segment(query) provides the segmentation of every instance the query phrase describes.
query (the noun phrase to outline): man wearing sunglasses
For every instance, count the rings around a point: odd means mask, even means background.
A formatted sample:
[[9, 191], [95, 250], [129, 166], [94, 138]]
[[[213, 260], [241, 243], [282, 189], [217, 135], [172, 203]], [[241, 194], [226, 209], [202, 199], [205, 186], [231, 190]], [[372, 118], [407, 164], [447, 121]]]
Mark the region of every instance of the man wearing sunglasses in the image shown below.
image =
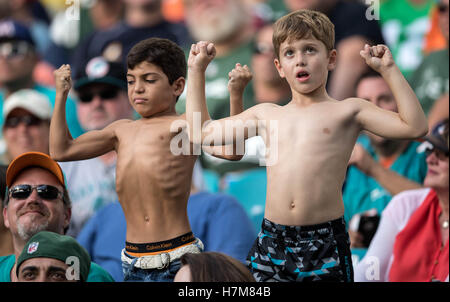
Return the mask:
[[[60, 166], [47, 155], [39, 152], [28, 152], [14, 159], [8, 167], [6, 178], [7, 191], [5, 195], [3, 214], [5, 226], [10, 230], [13, 238], [14, 254], [0, 258], [0, 282], [16, 281], [16, 270], [15, 263], [26, 243], [33, 236], [42, 230], [63, 234], [67, 231], [71, 217], [71, 202], [66, 188], [64, 176]], [[88, 281], [112, 281], [111, 275], [92, 262]]]
[[[108, 61], [102, 57], [93, 57], [85, 63], [79, 62], [79, 66], [75, 69], [74, 86], [78, 99], [76, 107], [79, 121], [84, 131], [100, 130], [111, 123], [121, 119], [133, 119], [134, 111], [128, 100], [125, 70], [122, 64]], [[97, 158], [82, 161], [66, 162], [60, 163], [68, 181], [68, 186], [72, 202], [72, 218], [68, 234], [76, 237], [88, 219], [98, 210], [105, 205], [118, 200], [115, 188], [115, 174], [116, 152], [110, 152]]]
[[[11, 20], [0, 21], [0, 112], [2, 112], [5, 101], [12, 93], [22, 89], [32, 89], [46, 95], [53, 107], [55, 98], [55, 91], [53, 88], [40, 85], [35, 82], [33, 76], [34, 70], [40, 59], [36, 49], [36, 45], [27, 27], [21, 23]], [[82, 134], [83, 132], [76, 116], [75, 103], [73, 99], [69, 98], [67, 105], [66, 115], [71, 134], [76, 137]], [[4, 124], [3, 116], [0, 116], [0, 125]], [[4, 151], [0, 149], [0, 154]]]
[[32, 151], [36, 151], [48, 154], [49, 150], [49, 130], [52, 111], [51, 104], [46, 95], [40, 93], [31, 89], [24, 89], [11, 94], [6, 100], [3, 110], [3, 115], [4, 123], [2, 129], [3, 136], [6, 147], [6, 151], [0, 159], [5, 164], [9, 164], [11, 160], [25, 152]]

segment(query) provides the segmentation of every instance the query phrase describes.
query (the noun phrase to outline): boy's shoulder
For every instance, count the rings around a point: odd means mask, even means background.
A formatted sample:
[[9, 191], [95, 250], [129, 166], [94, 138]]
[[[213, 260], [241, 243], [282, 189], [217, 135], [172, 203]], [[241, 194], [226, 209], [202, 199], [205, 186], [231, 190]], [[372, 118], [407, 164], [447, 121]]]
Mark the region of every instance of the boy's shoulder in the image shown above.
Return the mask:
[[268, 112], [273, 112], [274, 110], [278, 110], [285, 107], [287, 105], [281, 106], [280, 105], [273, 103], [269, 103], [265, 102], [267, 103], [260, 103], [253, 106], [247, 109], [246, 111], [252, 111], [261, 113]]
[[361, 106], [367, 106], [374, 105], [369, 101], [361, 98], [353, 97], [349, 97], [351, 98], [347, 98], [341, 101], [335, 101], [338, 103], [349, 108], [354, 109], [361, 109]]
[[117, 120], [108, 125], [107, 127], [115, 129], [120, 129], [122, 127], [131, 125], [135, 125], [137, 121], [129, 119], [119, 119], [121, 120]]

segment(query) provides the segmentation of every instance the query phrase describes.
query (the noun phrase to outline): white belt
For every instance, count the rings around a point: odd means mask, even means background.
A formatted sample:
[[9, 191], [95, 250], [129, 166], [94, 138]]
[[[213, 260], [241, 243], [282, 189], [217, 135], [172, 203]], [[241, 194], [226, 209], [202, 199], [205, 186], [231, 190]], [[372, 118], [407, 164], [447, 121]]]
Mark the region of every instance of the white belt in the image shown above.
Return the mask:
[[[179, 259], [183, 254], [190, 253], [198, 253], [202, 252], [204, 248], [203, 244], [200, 239], [197, 238], [196, 241], [191, 244], [178, 248], [169, 252], [154, 255], [144, 256], [138, 257], [135, 263], [134, 262], [134, 267], [142, 269], [163, 269], [169, 266], [170, 262]], [[131, 264], [135, 258], [129, 258], [125, 253], [125, 249], [123, 249], [121, 255], [121, 259], [123, 263]]]

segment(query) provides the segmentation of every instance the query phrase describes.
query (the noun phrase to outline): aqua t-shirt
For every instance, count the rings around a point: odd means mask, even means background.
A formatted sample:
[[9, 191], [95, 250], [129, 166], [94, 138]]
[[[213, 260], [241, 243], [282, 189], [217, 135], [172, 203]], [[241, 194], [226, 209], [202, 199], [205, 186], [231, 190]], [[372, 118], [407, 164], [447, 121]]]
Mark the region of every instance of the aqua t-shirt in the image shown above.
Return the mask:
[[[343, 198], [345, 209], [344, 217], [347, 223], [356, 214], [375, 208], [380, 214], [392, 198], [389, 192], [382, 187], [375, 179], [366, 175], [354, 166], [350, 166], [348, 170], [343, 193]], [[395, 161], [391, 166], [390, 169], [407, 178], [418, 183], [422, 184], [427, 172], [426, 156], [424, 152], [419, 152], [416, 148], [421, 144], [417, 142], [411, 142], [405, 150]], [[369, 153], [374, 159], [378, 161], [378, 157], [373, 149], [367, 136], [361, 136], [358, 141]]]
[[[81, 127], [78, 120], [76, 108], [76, 103], [74, 99], [69, 96], [66, 103], [66, 118], [69, 130], [73, 138], [80, 136], [85, 131]], [[53, 108], [54, 108], [55, 102], [56, 93], [55, 89], [48, 87], [36, 84], [33, 89], [47, 96]], [[3, 114], [4, 92], [0, 90], [0, 127], [2, 128], [4, 123]], [[0, 131], [0, 137], [2, 137], [2, 131]]]
[[[88, 277], [87, 282], [114, 282], [114, 280], [109, 273], [98, 265], [91, 261], [91, 265]], [[11, 277], [10, 275], [15, 263], [15, 255], [10, 255], [8, 256], [4, 256], [0, 257], [0, 282], [11, 282]]]

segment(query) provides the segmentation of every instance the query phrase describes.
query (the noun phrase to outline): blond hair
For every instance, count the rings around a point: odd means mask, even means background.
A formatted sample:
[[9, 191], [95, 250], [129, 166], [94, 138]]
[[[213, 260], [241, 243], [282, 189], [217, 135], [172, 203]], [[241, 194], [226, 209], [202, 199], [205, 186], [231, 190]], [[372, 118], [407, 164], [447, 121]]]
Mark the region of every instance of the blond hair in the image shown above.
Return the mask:
[[290, 42], [296, 40], [313, 37], [322, 42], [323, 42], [328, 51], [330, 51], [334, 48], [335, 38], [335, 34], [334, 25], [325, 14], [317, 11], [303, 9], [301, 10], [295, 11], [278, 19], [274, 25], [273, 42], [274, 48], [277, 58], [279, 58], [280, 45], [286, 41]]

